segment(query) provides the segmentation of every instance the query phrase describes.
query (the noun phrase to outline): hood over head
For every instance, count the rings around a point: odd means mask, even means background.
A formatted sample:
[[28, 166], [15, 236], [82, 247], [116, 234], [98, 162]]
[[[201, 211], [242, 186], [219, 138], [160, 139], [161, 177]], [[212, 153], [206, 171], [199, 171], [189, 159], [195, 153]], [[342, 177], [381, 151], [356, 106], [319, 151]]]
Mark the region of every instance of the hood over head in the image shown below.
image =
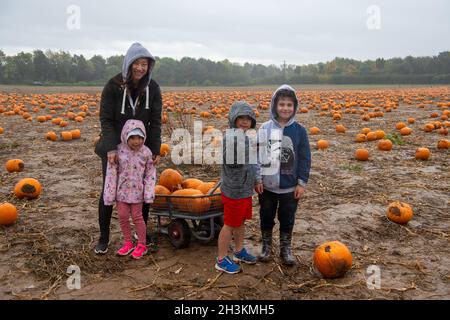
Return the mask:
[[286, 126], [288, 126], [294, 122], [296, 113], [297, 113], [299, 100], [298, 99], [295, 93], [295, 90], [290, 86], [286, 84], [283, 84], [275, 91], [272, 97], [270, 107], [270, 115], [271, 119], [277, 123], [278, 123], [277, 119], [276, 104], [281, 90], [285, 90], [292, 91], [294, 94], [294, 112], [292, 116], [289, 120]]
[[125, 83], [129, 75], [130, 67], [137, 59], [143, 58], [147, 58], [149, 61], [147, 77], [146, 86], [148, 86], [150, 82], [153, 69], [156, 60], [150, 52], [144, 47], [139, 43], [133, 43], [128, 50], [126, 54], [123, 62], [122, 71], [122, 76]]
[[[129, 137], [129, 134], [134, 130], [138, 129], [142, 132], [144, 140], [145, 142], [146, 136], [146, 132], [145, 127], [142, 121], [133, 119], [129, 120], [127, 120], [122, 130], [121, 135], [121, 142], [127, 145], [127, 141]], [[141, 134], [136, 134], [139, 135]]]
[[236, 101], [231, 107], [228, 116], [229, 120], [229, 124], [230, 128], [236, 128], [236, 120], [239, 116], [243, 116], [245, 115], [250, 117], [251, 119], [251, 127], [253, 130], [256, 126], [256, 116], [253, 110], [247, 102], [243, 101]]

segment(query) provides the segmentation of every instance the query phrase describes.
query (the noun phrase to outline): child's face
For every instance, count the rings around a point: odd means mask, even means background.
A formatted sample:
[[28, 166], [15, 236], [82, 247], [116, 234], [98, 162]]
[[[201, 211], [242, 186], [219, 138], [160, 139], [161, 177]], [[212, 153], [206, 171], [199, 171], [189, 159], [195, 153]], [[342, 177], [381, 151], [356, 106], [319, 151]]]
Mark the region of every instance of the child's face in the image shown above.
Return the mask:
[[277, 103], [276, 111], [278, 116], [278, 120], [286, 121], [290, 119], [294, 113], [294, 102], [291, 98], [285, 97], [280, 97]]
[[128, 145], [131, 149], [136, 151], [140, 149], [142, 146], [144, 142], [144, 140], [141, 136], [135, 135], [134, 135], [130, 137], [127, 142]]
[[251, 128], [252, 120], [250, 116], [248, 116], [244, 115], [246, 116], [241, 116], [237, 117], [235, 124], [236, 124], [236, 127], [245, 131]]

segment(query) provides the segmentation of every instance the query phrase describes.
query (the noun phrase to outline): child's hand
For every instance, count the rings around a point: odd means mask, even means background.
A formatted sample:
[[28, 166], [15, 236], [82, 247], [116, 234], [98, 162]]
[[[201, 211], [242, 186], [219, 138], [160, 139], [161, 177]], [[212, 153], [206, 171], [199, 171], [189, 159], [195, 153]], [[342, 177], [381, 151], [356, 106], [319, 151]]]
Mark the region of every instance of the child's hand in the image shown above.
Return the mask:
[[154, 164], [155, 166], [158, 165], [159, 161], [160, 163], [160, 155], [153, 155], [152, 158], [153, 162], [153, 166]]
[[263, 185], [262, 183], [259, 183], [255, 184], [255, 190], [258, 194], [262, 194], [263, 192]]
[[298, 200], [299, 199], [302, 197], [305, 191], [305, 188], [299, 185], [297, 185], [295, 189], [294, 196], [294, 198]]

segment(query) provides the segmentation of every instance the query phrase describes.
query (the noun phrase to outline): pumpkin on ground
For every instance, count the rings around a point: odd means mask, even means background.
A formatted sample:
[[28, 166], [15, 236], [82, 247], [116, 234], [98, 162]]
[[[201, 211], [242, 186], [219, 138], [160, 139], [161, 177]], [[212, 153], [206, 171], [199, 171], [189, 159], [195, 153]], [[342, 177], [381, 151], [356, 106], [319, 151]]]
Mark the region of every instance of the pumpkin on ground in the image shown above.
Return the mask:
[[450, 147], [450, 141], [448, 140], [443, 139], [439, 140], [437, 145], [438, 149], [449, 149]]
[[58, 139], [57, 135], [54, 131], [50, 131], [46, 133], [45, 138], [48, 140], [53, 141], [57, 141]]
[[384, 151], [388, 151], [392, 150], [393, 145], [391, 140], [385, 139], [381, 140], [380, 140], [378, 144], [378, 149]]
[[11, 173], [14, 172], [20, 172], [24, 170], [24, 162], [20, 159], [12, 159], [7, 161], [5, 166], [7, 171]]
[[366, 149], [357, 149], [355, 152], [355, 158], [360, 161], [367, 161], [369, 158], [369, 151]]
[[352, 266], [352, 255], [348, 248], [342, 243], [338, 241], [331, 241], [323, 244], [316, 248], [315, 252], [313, 257], [314, 265], [319, 272], [326, 278], [334, 278], [343, 276]]
[[14, 223], [17, 219], [17, 208], [13, 205], [10, 203], [6, 202], [1, 204], [0, 205], [0, 225], [8, 226]]
[[170, 151], [170, 148], [168, 144], [163, 144], [165, 143], [161, 144], [160, 149], [160, 156], [164, 157], [168, 155]]
[[19, 181], [16, 185], [14, 189], [14, 193], [17, 198], [21, 199], [25, 198], [28, 199], [32, 199], [36, 198], [40, 195], [42, 187], [38, 180], [31, 178], [24, 178]]
[[387, 212], [387, 217], [392, 221], [401, 224], [405, 224], [409, 221], [410, 221], [413, 216], [413, 211], [410, 205], [406, 203], [397, 201], [390, 203]]
[[430, 156], [431, 153], [429, 149], [427, 148], [418, 148], [416, 151], [415, 158], [419, 160], [427, 160]]
[[320, 150], [324, 150], [328, 148], [329, 144], [327, 140], [319, 140], [317, 143], [317, 148]]

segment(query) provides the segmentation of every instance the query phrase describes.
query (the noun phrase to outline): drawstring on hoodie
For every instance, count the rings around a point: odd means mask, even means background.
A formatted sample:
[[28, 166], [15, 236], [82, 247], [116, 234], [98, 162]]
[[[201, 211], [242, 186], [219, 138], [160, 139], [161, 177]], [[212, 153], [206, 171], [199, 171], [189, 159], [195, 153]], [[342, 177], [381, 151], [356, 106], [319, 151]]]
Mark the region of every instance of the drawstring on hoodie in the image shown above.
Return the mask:
[[[133, 102], [131, 96], [129, 96], [130, 106], [132, 107], [133, 111], [133, 117], [135, 114], [135, 109], [138, 103], [139, 99], [139, 96], [135, 102]], [[125, 114], [125, 110], [126, 92], [127, 88], [125, 87], [123, 95], [122, 104], [121, 114]], [[149, 109], [149, 89], [150, 88], [146, 87], [146, 98], [145, 109]]]

